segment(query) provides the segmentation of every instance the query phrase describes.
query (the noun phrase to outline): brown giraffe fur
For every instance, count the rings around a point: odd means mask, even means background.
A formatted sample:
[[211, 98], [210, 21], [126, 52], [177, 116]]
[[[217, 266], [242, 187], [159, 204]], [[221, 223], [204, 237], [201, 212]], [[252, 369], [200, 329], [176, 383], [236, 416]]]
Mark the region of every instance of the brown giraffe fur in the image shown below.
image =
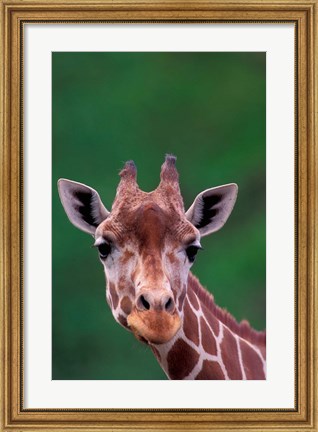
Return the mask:
[[117, 322], [134, 333], [137, 339], [149, 344], [162, 368], [170, 379], [265, 379], [266, 370], [265, 361], [266, 340], [264, 332], [255, 332], [246, 321], [238, 324], [233, 317], [215, 304], [213, 298], [190, 272], [191, 260], [188, 250], [200, 249], [200, 237], [217, 230], [224, 224], [232, 209], [236, 198], [237, 185], [228, 185], [205, 191], [198, 196], [189, 210], [185, 214], [174, 157], [168, 156], [162, 167], [160, 184], [155, 191], [147, 193], [140, 190], [136, 181], [136, 169], [133, 162], [127, 162], [120, 174], [121, 178], [111, 212], [104, 207], [96, 191], [82, 184], [61, 179], [59, 183], [59, 193], [68, 217], [74, 225], [94, 236], [96, 246], [99, 250], [107, 281], [107, 301]]
[[[238, 324], [230, 314], [217, 306], [214, 302], [212, 295], [203, 288], [196, 277], [189, 273], [186, 301], [185, 302], [183, 327], [172, 340], [165, 344], [155, 345], [160, 357], [156, 357], [170, 379], [230, 379], [234, 380], [251, 379], [262, 380], [266, 378], [266, 360], [265, 356], [266, 340], [265, 332], [258, 332], [252, 329], [246, 321]], [[187, 357], [187, 361], [182, 368], [178, 368], [172, 359]]]

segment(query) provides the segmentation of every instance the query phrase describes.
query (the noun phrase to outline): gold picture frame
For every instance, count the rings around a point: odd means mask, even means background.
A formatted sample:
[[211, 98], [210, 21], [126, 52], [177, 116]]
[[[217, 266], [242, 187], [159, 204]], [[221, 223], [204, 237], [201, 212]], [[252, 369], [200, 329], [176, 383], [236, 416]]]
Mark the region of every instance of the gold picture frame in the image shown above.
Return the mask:
[[[1, 0], [1, 7], [1, 120], [1, 292], [1, 402], [0, 429], [4, 431], [46, 431], [55, 429], [60, 431], [163, 430], [171, 431], [184, 430], [225, 430], [276, 431], [280, 430], [318, 431], [317, 410], [317, 330], [318, 326], [317, 291], [317, 231], [315, 227], [318, 215], [317, 208], [317, 115], [318, 111], [317, 74], [317, 33], [318, 25], [317, 12], [318, 0], [286, 0], [258, 0], [251, 2], [240, 0], [234, 3], [227, 0], [215, 1], [156, 1], [142, 2], [126, 0], [79, 0], [75, 3], [71, 0], [31, 0], [24, 2], [17, 0]], [[296, 204], [295, 212], [296, 278], [295, 308], [296, 312], [295, 373], [296, 388], [294, 409], [198, 409], [194, 410], [126, 409], [24, 409], [23, 402], [23, 263], [22, 257], [23, 239], [23, 78], [23, 24], [31, 21], [40, 23], [59, 22], [156, 22], [256, 22], [272, 23], [287, 22], [295, 24], [295, 66], [296, 170], [295, 188]]]

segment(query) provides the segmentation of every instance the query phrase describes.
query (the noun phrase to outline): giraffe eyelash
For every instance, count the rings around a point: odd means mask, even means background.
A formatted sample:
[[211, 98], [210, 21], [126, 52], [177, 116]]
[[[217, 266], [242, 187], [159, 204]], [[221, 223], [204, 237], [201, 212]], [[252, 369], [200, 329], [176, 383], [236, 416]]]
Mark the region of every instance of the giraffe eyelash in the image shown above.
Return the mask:
[[102, 259], [106, 259], [111, 252], [112, 247], [111, 246], [110, 244], [105, 242], [106, 243], [101, 243], [101, 244], [97, 246], [99, 253], [100, 258]]
[[198, 251], [203, 249], [201, 245], [197, 244], [191, 244], [193, 245], [189, 245], [185, 250], [187, 256], [190, 263], [193, 263], [195, 261], [196, 255]]
[[97, 239], [93, 246], [94, 247], [95, 247], [98, 249], [99, 255], [102, 260], [105, 260], [111, 252], [112, 248], [112, 247], [111, 243], [104, 241], [101, 239]]

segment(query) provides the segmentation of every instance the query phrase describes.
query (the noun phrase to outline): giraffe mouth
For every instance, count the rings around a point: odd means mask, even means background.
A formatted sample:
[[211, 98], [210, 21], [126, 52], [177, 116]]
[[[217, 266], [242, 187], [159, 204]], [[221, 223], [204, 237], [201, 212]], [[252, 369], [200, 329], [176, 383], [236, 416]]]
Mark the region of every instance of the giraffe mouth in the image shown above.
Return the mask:
[[181, 324], [181, 320], [179, 316], [176, 312], [174, 314], [170, 314], [164, 311], [156, 312], [158, 311], [139, 311], [135, 309], [127, 318], [128, 325], [136, 338], [146, 343], [161, 344], [168, 342], [172, 339], [180, 328]]

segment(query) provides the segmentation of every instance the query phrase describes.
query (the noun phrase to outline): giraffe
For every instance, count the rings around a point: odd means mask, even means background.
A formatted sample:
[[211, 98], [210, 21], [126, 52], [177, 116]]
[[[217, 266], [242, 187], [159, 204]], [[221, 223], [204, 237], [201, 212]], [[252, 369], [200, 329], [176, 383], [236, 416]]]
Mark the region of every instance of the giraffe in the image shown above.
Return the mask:
[[202, 237], [217, 231], [223, 226], [231, 213], [237, 197], [238, 187], [233, 183], [205, 190], [198, 194], [190, 208], [185, 212], [179, 185], [179, 177], [176, 167], [176, 158], [168, 154], [161, 168], [159, 187], [148, 193], [141, 190], [137, 183], [137, 170], [133, 161], [128, 161], [120, 173], [120, 180], [111, 211], [106, 210], [97, 191], [83, 184], [65, 179], [58, 180], [58, 188], [61, 201], [69, 220], [78, 228], [92, 235], [106, 276], [106, 299], [116, 321], [126, 329], [132, 332], [137, 339], [149, 346], [169, 379], [178, 380], [266, 380], [266, 333], [253, 330], [247, 321], [238, 322], [226, 311], [217, 306], [212, 295], [204, 288], [190, 270], [198, 252], [202, 248], [200, 241]]

